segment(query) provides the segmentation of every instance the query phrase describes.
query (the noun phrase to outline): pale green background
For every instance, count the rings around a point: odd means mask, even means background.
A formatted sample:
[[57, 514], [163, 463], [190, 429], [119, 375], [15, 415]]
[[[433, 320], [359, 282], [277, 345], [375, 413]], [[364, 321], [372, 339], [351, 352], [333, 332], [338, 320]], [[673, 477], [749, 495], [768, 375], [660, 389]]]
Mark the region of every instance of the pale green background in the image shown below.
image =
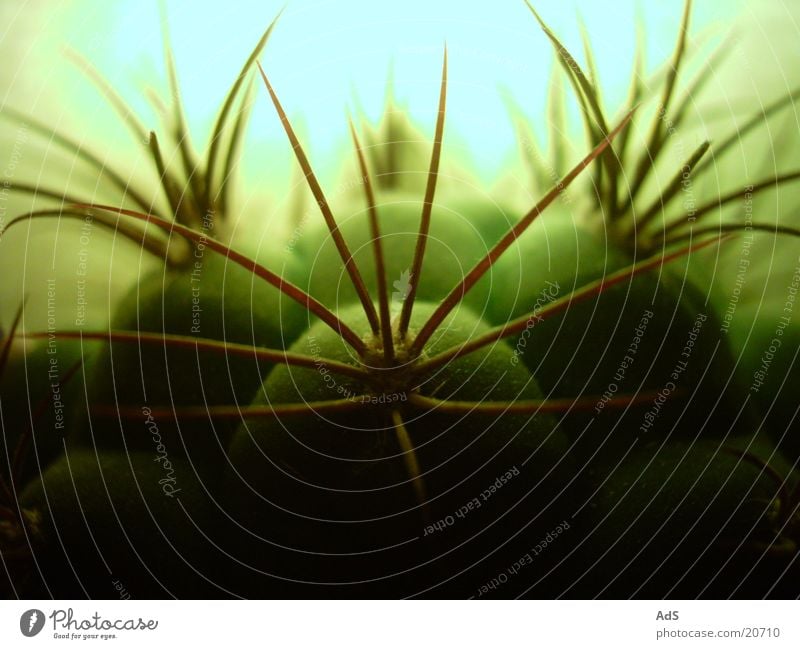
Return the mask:
[[[505, 90], [521, 104], [540, 135], [546, 132], [543, 110], [553, 55], [551, 46], [522, 1], [319, 2], [296, 0], [288, 5], [261, 59], [291, 118], [295, 121], [318, 172], [327, 187], [340, 177], [342, 155], [352, 159], [344, 109], [363, 110], [371, 121], [380, 117], [389, 69], [393, 69], [396, 93], [427, 135], [432, 133], [444, 41], [450, 52], [449, 107], [443, 161], [468, 161], [487, 188], [519, 170], [514, 137], [502, 99]], [[148, 87], [163, 95], [166, 89], [157, 1], [126, 0], [114, 2], [33, 0], [0, 3], [0, 105], [18, 108], [72, 134], [136, 177], [151, 164], [139, 143], [133, 142], [112, 110], [64, 57], [64, 47], [71, 47], [93, 62], [151, 127], [159, 125], [142, 91]], [[729, 132], [741, 118], [800, 82], [800, 5], [779, 0], [699, 0], [695, 4], [689, 41], [693, 55], [685, 70], [696, 70], [712, 47], [734, 28], [736, 34], [727, 61], [715, 74], [704, 95], [692, 98], [694, 122], [684, 130], [691, 143]], [[187, 2], [167, 1], [167, 12], [186, 107], [196, 146], [201, 149], [220, 102], [254, 43], [282, 5], [269, 1]], [[615, 2], [541, 0], [536, 7], [582, 63], [578, 16], [586, 23], [598, 61], [603, 96], [610, 113], [617, 115], [629, 81], [638, 24], [646, 34], [647, 69], [652, 72], [672, 53], [683, 2], [615, 0]], [[53, 223], [19, 231], [0, 244], [0, 300], [4, 323], [27, 287], [35, 314], [43, 279], [49, 275], [69, 276], [75, 264], [68, 225], [54, 234]], [[286, 201], [294, 160], [265, 91], [260, 86], [245, 151], [241, 203], [258, 219]], [[788, 146], [800, 130], [796, 113], [790, 110], [767, 132], [760, 131], [748, 147], [736, 149], [722, 177], [737, 180], [752, 156], [775, 171], [798, 166]], [[33, 137], [24, 143], [18, 174], [31, 181], [79, 188], [91, 181], [74, 162]], [[105, 273], [95, 272], [99, 284], [90, 312], [101, 318], [132, 275], [153, 263], [136, 253]], [[0, 127], [0, 164], [7, 165], [17, 133], [6, 124]], [[94, 239], [93, 266], [100, 269], [102, 255], [122, 257], [98, 236]], [[586, 150], [574, 105], [570, 105], [575, 156]], [[644, 137], [644, 124], [633, 139]], [[771, 259], [761, 265], [771, 273]]]

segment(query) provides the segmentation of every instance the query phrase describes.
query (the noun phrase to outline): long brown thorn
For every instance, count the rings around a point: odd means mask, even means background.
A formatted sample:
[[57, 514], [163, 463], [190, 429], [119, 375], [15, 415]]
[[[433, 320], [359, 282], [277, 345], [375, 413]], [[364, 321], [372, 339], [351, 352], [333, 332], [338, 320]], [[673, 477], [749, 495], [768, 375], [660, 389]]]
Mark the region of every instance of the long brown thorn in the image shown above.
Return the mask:
[[155, 256], [165, 260], [167, 264], [178, 261], [177, 259], [170, 257], [171, 253], [168, 244], [142, 229], [131, 227], [126, 223], [119, 223], [118, 220], [96, 215], [89, 215], [84, 211], [75, 209], [60, 208], [56, 209], [46, 209], [29, 212], [18, 216], [9, 221], [4, 228], [0, 229], [0, 239], [14, 225], [31, 219], [61, 217], [80, 219], [84, 219], [88, 216], [97, 221], [102, 225], [116, 231], [121, 235], [135, 243]]
[[428, 372], [458, 358], [503, 339], [520, 333], [539, 322], [566, 310], [572, 305], [599, 295], [616, 285], [634, 278], [680, 257], [720, 241], [728, 237], [718, 237], [713, 239], [687, 246], [667, 255], [660, 253], [633, 265], [628, 266], [603, 278], [590, 283], [575, 291], [551, 303], [539, 311], [528, 314], [493, 329], [461, 346], [450, 348], [420, 363], [415, 367], [418, 373]]
[[[425, 410], [433, 410], [444, 413], [461, 414], [475, 413], [488, 415], [517, 414], [557, 413], [594, 410], [601, 399], [601, 395], [581, 397], [533, 400], [495, 401], [460, 401], [439, 399], [412, 393], [408, 398], [410, 404]], [[659, 395], [658, 391], [648, 391], [630, 395], [624, 395], [606, 400], [604, 408], [621, 408], [651, 401]]]
[[447, 49], [445, 45], [443, 61], [437, 119], [431, 158], [419, 228], [411, 270], [408, 291], [404, 299], [400, 316], [398, 329], [401, 336], [405, 334], [408, 328], [418, 287], [430, 227], [431, 215], [438, 177], [446, 110], [447, 78]]
[[770, 233], [800, 237], [800, 228], [795, 228], [773, 224], [752, 223], [746, 226], [738, 224], [719, 224], [715, 226], [708, 226], [700, 228], [692, 228], [688, 233], [678, 236], [666, 239], [664, 243], [670, 245], [708, 234], [717, 234], [721, 232], [741, 232], [748, 229]]
[[457, 286], [453, 288], [429, 318], [413, 342], [410, 350], [412, 355], [419, 355], [426, 342], [465, 295], [492, 266], [495, 262], [551, 203], [577, 178], [579, 174], [607, 148], [613, 140], [630, 121], [636, 109], [635, 107], [625, 117], [606, 137], [554, 187], [515, 225], [507, 233], [488, 253], [483, 259], [479, 261]]
[[367, 201], [378, 287], [379, 316], [384, 357], [387, 364], [392, 362], [394, 358], [394, 350], [388, 294], [387, 281], [383, 249], [375, 199], [367, 163], [352, 120], [348, 117], [349, 127], [357, 155], [364, 186], [365, 196]]
[[261, 65], [257, 62], [260, 73], [299, 163], [314, 197], [317, 202], [335, 245], [344, 264], [354, 288], [360, 300], [373, 333], [377, 335], [380, 329], [377, 312], [367, 290], [362, 277], [354, 261], [317, 178], [288, 118]]
[[33, 339], [42, 339], [52, 335], [66, 339], [98, 340], [112, 342], [126, 342], [168, 346], [174, 348], [183, 348], [241, 357], [247, 357], [259, 360], [314, 369], [324, 367], [337, 374], [362, 379], [367, 376], [366, 372], [358, 368], [338, 361], [279, 350], [225, 341], [170, 334], [119, 330], [109, 331], [67, 331], [26, 333], [23, 337]]
[[[209, 237], [204, 233], [198, 232], [180, 224], [168, 221], [152, 215], [117, 207], [97, 204], [77, 204], [74, 209], [107, 211], [149, 223], [168, 233], [175, 233], [193, 242], [202, 242], [207, 248], [225, 256], [234, 263], [260, 277], [318, 317], [337, 333], [361, 355], [366, 351], [366, 346], [356, 333], [320, 302], [299, 288], [243, 254], [239, 253], [222, 243]], [[10, 227], [22, 217], [18, 217], [7, 224], [6, 228], [0, 233], [0, 237]]]
[[746, 198], [748, 194], [752, 195], [778, 186], [784, 183], [800, 180], [800, 170], [796, 170], [788, 173], [778, 175], [772, 178], [747, 186], [743, 189], [731, 192], [696, 208], [692, 215], [693, 221], [689, 221], [685, 219], [680, 219], [666, 225], [664, 229], [665, 234], [670, 233], [684, 226], [697, 222], [699, 219], [712, 211], [736, 200]]

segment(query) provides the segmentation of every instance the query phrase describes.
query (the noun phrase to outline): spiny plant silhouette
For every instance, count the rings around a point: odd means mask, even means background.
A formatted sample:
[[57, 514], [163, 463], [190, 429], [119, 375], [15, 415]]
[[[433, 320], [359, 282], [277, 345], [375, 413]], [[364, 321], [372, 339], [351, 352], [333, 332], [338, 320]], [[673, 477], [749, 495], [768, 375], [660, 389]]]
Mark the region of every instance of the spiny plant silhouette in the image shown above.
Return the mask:
[[[96, 218], [166, 262], [173, 274], [140, 279], [106, 331], [57, 332], [60, 338], [109, 342], [86, 384], [92, 417], [75, 417], [74, 449], [28, 487], [28, 498], [40, 506], [47, 493], [69, 488], [71, 457], [93, 476], [82, 486], [86, 493], [104, 482], [103, 473], [123, 470], [135, 482], [146, 473], [150, 491], [158, 482], [152, 459], [153, 437], [143, 430], [144, 416], [157, 423], [158, 438], [191, 492], [204, 547], [214, 559], [203, 562], [216, 592], [330, 594], [339, 586], [349, 593], [467, 593], [481, 578], [490, 579], [517, 550], [542, 536], [573, 511], [571, 503], [582, 495], [580, 443], [596, 447], [604, 441], [562, 429], [557, 414], [594, 411], [602, 395], [580, 382], [576, 391], [561, 397], [539, 383], [559, 381], [541, 357], [550, 345], [526, 346], [519, 365], [513, 342], [562, 318], [577, 316], [583, 329], [618, 320], [621, 310], [600, 301], [620, 290], [626, 299], [635, 285], [651, 290], [667, 266], [726, 239], [726, 226], [650, 243], [644, 260], [626, 245], [609, 265], [595, 243], [562, 285], [569, 290], [543, 305], [515, 290], [533, 285], [501, 265], [587, 168], [594, 165], [600, 207], [614, 206], [616, 224], [635, 209], [618, 195], [627, 132], [643, 90], [638, 87], [622, 118], [609, 128], [592, 84], [547, 28], [583, 106], [591, 148], [514, 225], [491, 224], [494, 234], [456, 282], [429, 260], [435, 217], [444, 221], [458, 249], [458, 221], [435, 211], [446, 112], [447, 56], [445, 51], [436, 124], [421, 209], [410, 214], [407, 202], [386, 208], [376, 200], [374, 166], [380, 167], [374, 151], [365, 150], [351, 121], [350, 128], [363, 187], [366, 218], [347, 231], [337, 218], [263, 68], [258, 69], [325, 223], [323, 247], [334, 249], [339, 264], [323, 263], [329, 282], [341, 268], [353, 295], [339, 304], [335, 290], [321, 297], [301, 284], [311, 285], [307, 258], [290, 271], [298, 282], [237, 250], [203, 219], [230, 212], [228, 185], [249, 106], [248, 84], [224, 159], [218, 145], [237, 97], [272, 28], [272, 24], [243, 68], [221, 109], [202, 174], [188, 144], [171, 56], [166, 47], [174, 105], [173, 136], [182, 151], [183, 176], [165, 167], [154, 133], [147, 138], [170, 210], [167, 219], [127, 192], [137, 209], [49, 193], [67, 206], [23, 214], [6, 227], [42, 217]], [[654, 373], [656, 383], [636, 385], [605, 400], [605, 408], [626, 412], [651, 404], [665, 374]], [[197, 335], [186, 320], [191, 273], [199, 252], [203, 267], [204, 335]], [[396, 222], [384, 212], [418, 223], [410, 256], [385, 235]], [[689, 3], [674, 64], [665, 81], [664, 106], [669, 103], [683, 50]], [[374, 273], [365, 276], [350, 243], [352, 232], [364, 239]], [[451, 527], [455, 512], [491, 487], [490, 496]], [[678, 325], [682, 338], [697, 311], [692, 303]], [[493, 280], [484, 300], [471, 298], [489, 274]], [[396, 287], [402, 305], [393, 316], [389, 283]], [[106, 95], [128, 120], [128, 108], [106, 87]], [[668, 303], [692, 302], [681, 291], [670, 293]], [[521, 255], [526, 262], [542, 258], [542, 247]], [[514, 301], [515, 315], [502, 304], [509, 291]], [[83, 449], [88, 445], [102, 450], [94, 460]], [[180, 585], [160, 584], [166, 593], [180, 592]], [[81, 507], [67, 498], [62, 514]], [[291, 304], [301, 316], [284, 321]], [[42, 534], [52, 544], [58, 526]], [[556, 551], [542, 564], [551, 567], [560, 554]], [[525, 273], [527, 278], [543, 281], [547, 274]], [[222, 181], [214, 171], [225, 160]], [[390, 262], [406, 273], [387, 272]], [[656, 127], [655, 150], [664, 134]], [[120, 470], [119, 453], [130, 458]], [[66, 147], [80, 148], [58, 135]]]
[[[96, 224], [107, 225], [164, 263], [162, 267], [141, 275], [115, 312], [109, 329], [190, 336], [199, 310], [193, 310], [196, 295], [191, 289], [202, 280], [203, 330], [207, 337], [236, 345], [282, 346], [292, 339], [302, 324], [302, 309], [284, 303], [282, 311], [274, 308], [278, 291], [253, 280], [252, 274], [217, 255], [204, 254], [205, 245], [178, 236], [162, 236], [162, 232], [94, 210], [90, 216]], [[202, 160], [195, 154], [186, 125], [165, 19], [163, 23], [164, 47], [173, 110], [163, 110], [167, 137], [179, 148], [179, 165], [166, 166], [156, 133], [148, 130], [107, 82], [82, 59], [78, 61], [126, 123], [137, 140], [146, 143], [163, 192], [162, 209], [155, 209], [143, 188], [130, 187], [121, 170], [106, 166], [101, 157], [61, 133], [51, 134], [45, 125], [32, 122], [33, 128], [74, 153], [122, 192], [122, 205], [132, 201], [134, 207], [227, 243], [234, 234], [233, 188], [240, 147], [251, 110], [253, 85], [247, 75], [274, 28], [275, 21], [265, 30], [223, 100]], [[84, 340], [94, 339], [111, 343], [92, 358], [87, 388], [90, 402], [132, 403], [149, 401], [191, 404], [206, 400], [204, 392], [212, 403], [231, 403], [237, 398], [248, 401], [264, 376], [251, 357], [229, 353], [224, 371], [219, 371], [219, 356], [202, 357], [199, 371], [196, 351], [179, 345], [142, 346], [131, 339], [97, 336], [88, 331]], [[35, 211], [33, 217], [64, 216], [70, 218], [85, 218], [89, 212], [78, 206], [93, 202], [89, 197], [66, 196], [52, 188], [18, 183], [15, 188], [35, 195], [56, 198], [62, 205]], [[190, 446], [195, 454], [217, 446], [217, 431], [208, 429], [206, 435], [195, 434]], [[161, 422], [164, 435], [176, 437], [172, 451], [191, 456], [179, 436], [179, 423], [174, 421]], [[75, 415], [76, 436], [88, 443], [89, 429], [86, 412]], [[118, 447], [123, 442], [120, 436], [104, 435], [98, 441], [101, 446]], [[130, 448], [151, 449], [151, 441], [139, 435]], [[135, 375], [121, 372], [115, 368], [140, 367]], [[151, 380], [136, 380], [139, 374]], [[206, 379], [201, 385], [199, 373]]]
[[[800, 90], [789, 92], [733, 126], [720, 142], [703, 142], [672, 172], [667, 152], [671, 137], [686, 123], [694, 97], [704, 89], [729, 47], [729, 39], [724, 40], [679, 97], [678, 83], [687, 55], [691, 2], [686, 1], [672, 60], [649, 80], [643, 74], [643, 38], [639, 41], [625, 109], [656, 98], [656, 113], [641, 128], [646, 134], [643, 147], [635, 147], [628, 128], [599, 156], [591, 183], [586, 184], [568, 201], [560, 201], [522, 236], [494, 271], [500, 283], [520, 288], [497, 295], [486, 317], [496, 325], [523, 314], [551, 285], [568, 292], [587, 282], [596, 281], [646, 256], [714, 234], [754, 231], [796, 236], [798, 228], [766, 220], [747, 223], [716, 219], [727, 206], [800, 179], [800, 171], [788, 171], [707, 195], [693, 183], [715, 171], [713, 165], [747, 135], [794, 102]], [[665, 267], [645, 277], [637, 278], [533, 329], [520, 355], [548, 392], [557, 396], [606, 392], [611, 388], [632, 390], [641, 385], [659, 391], [675, 368], [675, 352], [683, 349], [698, 317], [705, 319], [680, 383], [693, 396], [687, 401], [671, 400], [661, 412], [657, 433], [693, 437], [700, 433], [720, 437], [732, 430], [742, 433], [759, 429], [760, 415], [746, 396], [744, 378], [736, 375], [735, 351], [724, 334], [711, 295], [717, 290], [709, 264], [720, 260], [700, 255]], [[510, 106], [522, 153], [535, 189], [546, 185], [563, 173], [570, 148], [565, 120], [565, 77], [574, 91], [590, 147], [609, 131], [589, 37], [583, 30], [586, 72], [529, 3], [530, 10], [554, 48], [557, 64], [551, 79], [549, 106], [549, 152], [544, 152], [518, 107]], [[630, 445], [642, 425], [642, 409], [629, 409], [626, 413], [609, 415], [603, 447], [614, 453]], [[580, 436], [591, 419], [570, 414], [563, 423], [573, 436]], [[592, 456], [599, 445], [592, 434], [584, 451]], [[634, 356], [617, 353], [630, 347], [635, 339], [639, 350]], [[714, 394], [715, 405], [709, 408], [699, 394]], [[649, 323], [639, 336], [637, 325], [649, 313]], [[667, 181], [652, 178], [659, 169], [666, 170]], [[693, 201], [678, 200], [689, 193]]]
[[[186, 122], [166, 21], [162, 18], [165, 58], [171, 98], [171, 112], [155, 94], [150, 97], [163, 118], [167, 138], [178, 148], [180, 167], [167, 166], [156, 131], [148, 130], [111, 84], [86, 60], [70, 49], [68, 56], [95, 85], [129, 130], [132, 136], [148, 150], [163, 193], [163, 204], [160, 208], [156, 198], [148, 198], [148, 192], [133, 185], [122, 169], [108, 162], [104, 156], [64, 132], [56, 130], [19, 110], [4, 105], [2, 115], [7, 119], [23, 122], [35, 133], [54, 145], [72, 154], [96, 173], [106, 186], [117, 191], [125, 203], [129, 202], [140, 210], [167, 218], [188, 227], [214, 231], [217, 238], [226, 238], [225, 224], [232, 210], [232, 192], [240, 149], [247, 127], [252, 106], [252, 80], [248, 81], [248, 72], [267, 42], [277, 20], [272, 22], [262, 35], [223, 100], [208, 143], [206, 155], [201, 159], [194, 150]], [[178, 250], [171, 250], [164, 238], [125, 222], [113, 222], [97, 213], [96, 218], [174, 267], [190, 264], [192, 260], [188, 250], [179, 243]], [[59, 201], [60, 209], [42, 212], [71, 216], [69, 205], [88, 202], [80, 196], [66, 194], [61, 190], [43, 183], [12, 183], [12, 190]]]
[[[644, 36], [640, 33], [631, 78], [627, 105], [629, 109], [646, 100], [645, 93], [661, 90], [656, 113], [647, 129], [646, 144], [639, 150], [633, 149], [629, 129], [606, 150], [595, 170], [594, 182], [586, 187], [587, 198], [602, 218], [594, 218], [585, 225], [606, 231], [611, 244], [629, 251], [648, 254], [661, 249], [664, 245], [686, 241], [703, 234], [743, 230], [745, 226], [734, 223], [711, 223], [711, 218], [726, 206], [742, 199], [746, 193], [755, 194], [799, 180], [800, 170], [794, 170], [758, 180], [732, 191], [725, 191], [707, 201], [673, 207], [688, 184], [713, 170], [713, 163], [736, 146], [738, 142], [781, 111], [789, 108], [800, 95], [800, 88], [796, 88], [754, 111], [717, 143], [703, 141], [691, 152], [666, 183], [659, 185], [657, 196], [648, 201], [645, 196], [646, 182], [664, 161], [670, 137], [687, 122], [692, 101], [713, 78], [714, 71], [731, 51], [731, 39], [727, 38], [717, 47], [685, 89], [682, 97], [677, 97], [678, 82], [689, 48], [687, 42], [692, 6], [691, 0], [686, 0], [672, 60], [649, 81], [644, 76]], [[596, 142], [608, 132], [608, 118], [602, 104], [596, 67], [588, 35], [583, 28], [585, 58], [589, 69], [587, 74], [527, 0], [529, 8], [552, 44], [559, 65], [570, 84], [578, 101], [588, 142]], [[551, 150], [543, 154], [525, 120], [513, 106], [513, 112], [531, 176], [536, 187], [548, 184], [551, 169], [560, 175], [564, 167], [569, 144], [566, 136], [563, 86], [558, 71], [554, 70], [551, 82], [549, 114]], [[766, 222], [751, 224], [752, 229], [796, 235], [798, 229]]]

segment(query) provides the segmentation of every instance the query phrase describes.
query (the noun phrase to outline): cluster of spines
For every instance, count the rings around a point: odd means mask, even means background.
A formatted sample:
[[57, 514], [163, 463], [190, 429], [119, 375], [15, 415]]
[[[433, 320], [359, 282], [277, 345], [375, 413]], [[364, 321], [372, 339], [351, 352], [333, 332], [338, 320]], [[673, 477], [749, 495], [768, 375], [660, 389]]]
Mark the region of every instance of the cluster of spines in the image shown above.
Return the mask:
[[[204, 168], [191, 149], [182, 109], [174, 65], [165, 30], [165, 48], [173, 105], [173, 135], [181, 154], [185, 180], [165, 167], [155, 133], [146, 131], [111, 87], [90, 71], [111, 103], [138, 137], [147, 140], [170, 209], [171, 219], [157, 215], [139, 193], [129, 188], [119, 173], [107, 169], [98, 158], [62, 134], [50, 134], [44, 126], [34, 123], [34, 128], [52, 136], [56, 142], [72, 150], [106, 176], [137, 204], [138, 209], [98, 204], [35, 186], [17, 184], [16, 189], [62, 200], [61, 208], [33, 211], [16, 218], [5, 227], [33, 218], [59, 216], [82, 217], [88, 213], [170, 262], [166, 238], [154, 236], [148, 226], [205, 246], [258, 276], [322, 320], [363, 358], [368, 350], [363, 338], [327, 307], [299, 287], [227, 245], [198, 230], [198, 217], [209, 211], [227, 214], [229, 178], [247, 119], [252, 84], [247, 86], [224, 159], [219, 150], [230, 113], [254, 63], [259, 71], [368, 320], [372, 335], [380, 339], [386, 370], [396, 363], [393, 326], [390, 316], [378, 211], [367, 162], [352, 121], [350, 128], [364, 182], [378, 283], [378, 306], [377, 310], [309, 161], [263, 69], [256, 61], [276, 23], [272, 22], [253, 51], [226, 98], [215, 125]], [[619, 201], [618, 184], [631, 120], [641, 98], [642, 86], [636, 81], [632, 84], [630, 105], [619, 123], [611, 129], [601, 107], [591, 51], [586, 40], [591, 79], [531, 8], [557, 52], [561, 64], [577, 94], [592, 147], [590, 153], [569, 171], [462, 277], [417, 332], [408, 332], [420, 277], [435, 196], [444, 129], [447, 82], [447, 54], [445, 49], [437, 118], [417, 240], [411, 267], [411, 285], [396, 324], [401, 339], [411, 334], [409, 352], [412, 360], [420, 357], [429, 339], [463, 298], [536, 218], [595, 161], [596, 185], [599, 204], [606, 207], [611, 219], [619, 219], [631, 205], [664, 143], [663, 124], [657, 118], [634, 174], [634, 183], [624, 201]], [[409, 372], [408, 405], [419, 409], [453, 413], [521, 413], [560, 412], [592, 408], [597, 398], [469, 402], [438, 399], [417, 394], [414, 381], [425, 373], [519, 333], [530, 324], [530, 313], [462, 344], [414, 364]], [[326, 366], [330, 371], [369, 382], [370, 372], [365, 368], [276, 349], [268, 349], [194, 337], [121, 331], [95, 332], [58, 332], [61, 337], [193, 347], [199, 351], [251, 356], [272, 362], [302, 367]], [[697, 242], [681, 234], [668, 240], [672, 243], [690, 239], [689, 244], [669, 252], [664, 250], [577, 290], [535, 313], [538, 322], [562, 312], [574, 303], [596, 297], [612, 287], [725, 238], [724, 231], [741, 229], [732, 224], [694, 230], [693, 235], [714, 234]], [[365, 406], [354, 399], [333, 399], [320, 402], [261, 406], [165, 407], [165, 413], [187, 418], [283, 417], [341, 411]], [[672, 67], [667, 71], [662, 101], [665, 111], [671, 100], [684, 51], [691, 3], [687, 0]], [[417, 477], [419, 470], [400, 411], [392, 411], [392, 421], [409, 461], [409, 471]], [[679, 184], [672, 183], [634, 225], [647, 226], [679, 190]], [[652, 398], [649, 392], [617, 397], [607, 405], [621, 407]], [[799, 178], [800, 172], [792, 172], [754, 185], [752, 192]], [[740, 196], [739, 191], [697, 208], [697, 218]], [[694, 173], [704, 168], [701, 160], [710, 147], [704, 142], [686, 163]], [[774, 113], [794, 98], [794, 92], [764, 110]], [[119, 417], [139, 416], [139, 409], [113, 408]], [[554, 163], [563, 166], [563, 147], [553, 144]], [[224, 165], [221, 183], [215, 184], [218, 164]], [[110, 414], [108, 406], [94, 405], [97, 414]], [[553, 91], [552, 112], [557, 114], [558, 92]], [[744, 125], [754, 129], [764, 112]], [[698, 90], [708, 75], [700, 75], [693, 87]], [[776, 231], [776, 226], [757, 224], [752, 227]], [[685, 223], [681, 220], [665, 227], [667, 232]], [[673, 121], [682, 119], [686, 108], [680, 107]], [[793, 228], [783, 227], [777, 231], [798, 234]], [[718, 150], [731, 146], [727, 139]]]
[[[678, 128], [686, 119], [691, 101], [684, 99], [675, 106], [679, 74], [687, 55], [691, 0], [685, 0], [678, 36], [673, 54], [665, 69], [658, 72], [652, 83], [655, 89], [662, 88], [657, 110], [647, 130], [645, 144], [637, 154], [630, 149], [630, 129], [626, 130], [606, 151], [595, 168], [595, 177], [588, 190], [595, 205], [603, 214], [608, 227], [619, 232], [616, 243], [648, 253], [659, 248], [703, 235], [744, 230], [744, 224], [727, 223], [708, 224], [709, 216], [721, 213], [722, 208], [743, 198], [746, 193], [753, 195], [800, 179], [800, 169], [784, 172], [750, 183], [748, 187], [721, 193], [713, 199], [693, 207], [690, 221], [685, 214], [668, 215], [667, 210], [679, 195], [687, 179], [699, 177], [746, 135], [800, 97], [800, 87], [781, 96], [746, 118], [736, 129], [717, 143], [703, 141], [694, 149], [652, 201], [637, 207], [647, 180], [660, 161], [669, 137], [669, 128]], [[600, 95], [593, 52], [585, 29], [581, 30], [588, 75], [546, 24], [530, 3], [525, 1], [553, 46], [557, 63], [572, 87], [578, 102], [588, 140], [591, 147], [608, 135], [608, 121]], [[567, 148], [564, 111], [564, 91], [557, 68], [552, 73], [549, 103], [550, 129], [550, 165], [559, 174], [563, 173]], [[640, 31], [625, 112], [631, 110], [647, 99], [644, 91], [651, 85], [643, 81], [644, 41]], [[541, 162], [547, 158], [530, 147], [535, 138], [519, 112], [515, 111], [515, 122], [526, 144], [526, 161], [537, 184], [549, 181], [549, 175]], [[698, 94], [713, 77], [715, 67], [731, 49], [729, 39], [725, 39], [713, 52], [683, 93], [689, 99]], [[800, 235], [800, 229], [776, 223], [748, 223], [747, 228], [778, 234]], [[631, 156], [630, 172], [625, 161]]]

